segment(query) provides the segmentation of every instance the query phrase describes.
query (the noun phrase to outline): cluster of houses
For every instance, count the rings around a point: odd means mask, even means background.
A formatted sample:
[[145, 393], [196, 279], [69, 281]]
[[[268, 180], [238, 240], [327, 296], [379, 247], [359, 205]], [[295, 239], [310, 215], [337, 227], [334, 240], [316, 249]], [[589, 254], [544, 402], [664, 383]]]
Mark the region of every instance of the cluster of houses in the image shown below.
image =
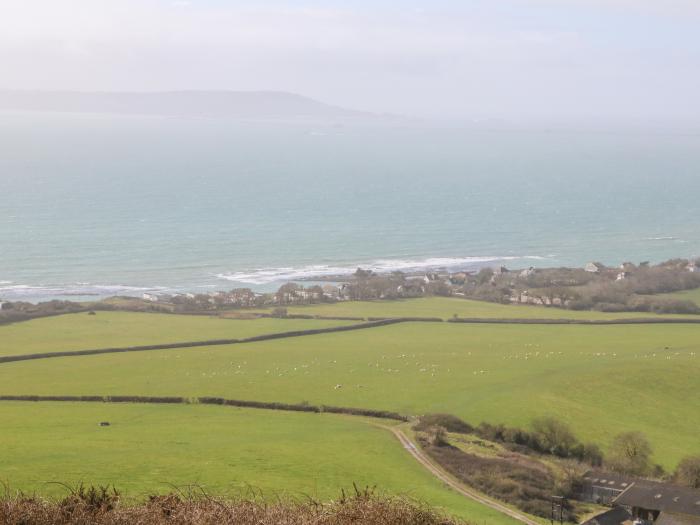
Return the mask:
[[[490, 269], [487, 274], [465, 271], [452, 272], [442, 271], [431, 271], [421, 275], [384, 275], [363, 271], [344, 283], [329, 283], [304, 287], [294, 284], [283, 285], [276, 293], [258, 293], [246, 288], [202, 294], [185, 294], [167, 295], [144, 292], [142, 299], [146, 301], [203, 308], [228, 307], [254, 307], [368, 299], [383, 299], [417, 297], [425, 295], [441, 295], [470, 296], [476, 288], [485, 284], [492, 284], [494, 291], [510, 289], [497, 299], [508, 300], [512, 303], [544, 306], [567, 307], [570, 303], [570, 298], [554, 293], [555, 287], [549, 287], [546, 291], [527, 285], [530, 278], [548, 270], [538, 270], [533, 267], [515, 271], [502, 266]], [[638, 272], [645, 264], [637, 266], [632, 263], [624, 263], [618, 267], [609, 267], [597, 262], [590, 262], [582, 269], [589, 274], [596, 274], [609, 281], [622, 281]], [[700, 272], [700, 267], [696, 261], [670, 262], [674, 270], [683, 270], [689, 272]], [[561, 272], [566, 269], [553, 270]]]
[[590, 519], [583, 525], [700, 525], [700, 491], [667, 483], [627, 477], [600, 471], [591, 471], [584, 476], [584, 485], [581, 496], [581, 500], [611, 506], [609, 510]]

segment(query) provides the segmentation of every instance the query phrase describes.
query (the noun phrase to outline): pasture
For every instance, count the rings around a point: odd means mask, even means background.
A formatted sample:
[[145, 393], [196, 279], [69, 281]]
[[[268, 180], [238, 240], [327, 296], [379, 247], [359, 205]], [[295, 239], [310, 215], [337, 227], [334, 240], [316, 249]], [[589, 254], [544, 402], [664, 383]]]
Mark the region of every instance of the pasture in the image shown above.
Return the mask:
[[301, 402], [394, 410], [407, 414], [449, 411], [473, 423], [484, 421], [527, 427], [533, 417], [552, 414], [568, 422], [582, 440], [595, 442], [604, 447], [620, 431], [639, 430], [648, 435], [655, 449], [654, 460], [671, 469], [683, 455], [700, 452], [696, 431], [700, 426], [700, 325], [566, 326], [524, 325], [465, 325], [445, 323], [408, 323], [354, 332], [336, 333], [240, 345], [50, 359], [0, 365], [0, 394], [217, 396], [264, 401]]
[[[64, 483], [74, 486], [82, 482], [117, 485], [127, 499], [140, 500], [148, 494], [195, 490], [213, 494], [262, 495], [269, 498], [285, 497], [326, 500], [338, 497], [342, 489], [352, 491], [353, 481], [360, 487], [376, 486], [389, 493], [407, 495], [468, 519], [475, 525], [513, 525], [515, 521], [446, 489], [403, 450], [393, 436], [372, 420], [342, 416], [278, 412], [197, 405], [154, 405], [71, 403], [27, 403], [1, 402], [0, 419], [3, 425], [0, 441], [0, 480], [9, 483], [11, 488], [53, 496], [65, 495]], [[110, 427], [99, 427], [99, 421], [110, 421]]]
[[434, 317], [444, 319], [452, 318], [455, 314], [464, 318], [492, 318], [511, 319], [515, 318], [532, 319], [578, 319], [585, 320], [639, 318], [689, 317], [700, 319], [700, 316], [674, 315], [662, 315], [640, 312], [630, 312], [608, 313], [592, 311], [577, 311], [558, 308], [527, 305], [509, 305], [449, 297], [428, 297], [423, 298], [388, 301], [348, 301], [335, 303], [288, 307], [289, 314], [301, 314], [325, 316], [358, 317]]
[[270, 333], [304, 329], [337, 326], [352, 323], [341, 321], [279, 319], [225, 319], [214, 316], [194, 316], [152, 313], [108, 312], [98, 311], [95, 316], [82, 313], [43, 318], [0, 326], [0, 356], [38, 353], [56, 351], [132, 346], [190, 341], [241, 338]]

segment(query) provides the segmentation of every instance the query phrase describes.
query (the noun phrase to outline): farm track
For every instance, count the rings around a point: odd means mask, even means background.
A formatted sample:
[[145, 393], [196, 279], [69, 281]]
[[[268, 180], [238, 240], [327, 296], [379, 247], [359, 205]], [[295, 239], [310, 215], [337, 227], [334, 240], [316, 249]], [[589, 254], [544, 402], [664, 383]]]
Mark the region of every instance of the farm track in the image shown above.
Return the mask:
[[137, 352], [240, 344], [349, 331], [368, 329], [402, 323], [414, 322], [468, 324], [503, 324], [526, 325], [583, 325], [587, 326], [682, 324], [700, 324], [700, 319], [675, 318], [671, 319], [644, 318], [599, 320], [547, 319], [537, 319], [515, 318], [510, 319], [492, 318], [465, 318], [451, 319], [447, 321], [437, 318], [411, 318], [369, 318], [364, 322], [352, 325], [274, 333], [242, 338], [193, 341], [124, 347], [116, 347], [93, 349], [62, 351], [0, 356], [0, 364], [13, 362], [64, 357], [74, 357], [115, 353]]
[[387, 427], [382, 425], [382, 427], [389, 431], [398, 439], [401, 444], [411, 455], [416, 460], [428, 471], [441, 481], [460, 494], [505, 515], [506, 515], [527, 525], [542, 525], [527, 515], [516, 510], [510, 508], [467, 487], [463, 484], [455, 479], [438, 466], [425, 454], [405, 435], [401, 429], [394, 427]]

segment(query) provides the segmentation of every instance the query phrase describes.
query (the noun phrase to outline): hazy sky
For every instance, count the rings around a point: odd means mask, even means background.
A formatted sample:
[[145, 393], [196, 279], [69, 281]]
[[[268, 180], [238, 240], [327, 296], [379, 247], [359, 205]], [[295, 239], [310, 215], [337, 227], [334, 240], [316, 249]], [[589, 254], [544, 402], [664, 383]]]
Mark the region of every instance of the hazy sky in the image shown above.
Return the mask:
[[580, 117], [700, 119], [700, 0], [355, 0], [351, 1], [179, 0], [0, 0], [0, 88], [115, 90], [210, 89], [292, 91], [345, 107], [427, 116], [522, 118]]

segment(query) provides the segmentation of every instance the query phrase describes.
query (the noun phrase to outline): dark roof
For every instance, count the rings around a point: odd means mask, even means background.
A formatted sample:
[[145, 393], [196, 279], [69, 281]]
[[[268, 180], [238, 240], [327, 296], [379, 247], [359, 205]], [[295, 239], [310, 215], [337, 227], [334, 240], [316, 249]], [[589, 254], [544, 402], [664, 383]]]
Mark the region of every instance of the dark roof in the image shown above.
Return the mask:
[[613, 501], [617, 505], [638, 507], [650, 510], [657, 510], [667, 512], [685, 514], [695, 516], [700, 516], [700, 491], [664, 483], [648, 481], [636, 481]]
[[584, 482], [595, 487], [604, 487], [609, 489], [622, 491], [626, 489], [636, 481], [639, 479], [618, 474], [600, 471], [589, 471], [584, 476]]
[[668, 512], [662, 512], [659, 516], [654, 525], [700, 525], [700, 517], [683, 514], [676, 514]]
[[[597, 515], [583, 523], [583, 525], [619, 525], [626, 521], [631, 520], [631, 513], [623, 507], [615, 507]], [[668, 525], [676, 525], [674, 524], [665, 524]]]

